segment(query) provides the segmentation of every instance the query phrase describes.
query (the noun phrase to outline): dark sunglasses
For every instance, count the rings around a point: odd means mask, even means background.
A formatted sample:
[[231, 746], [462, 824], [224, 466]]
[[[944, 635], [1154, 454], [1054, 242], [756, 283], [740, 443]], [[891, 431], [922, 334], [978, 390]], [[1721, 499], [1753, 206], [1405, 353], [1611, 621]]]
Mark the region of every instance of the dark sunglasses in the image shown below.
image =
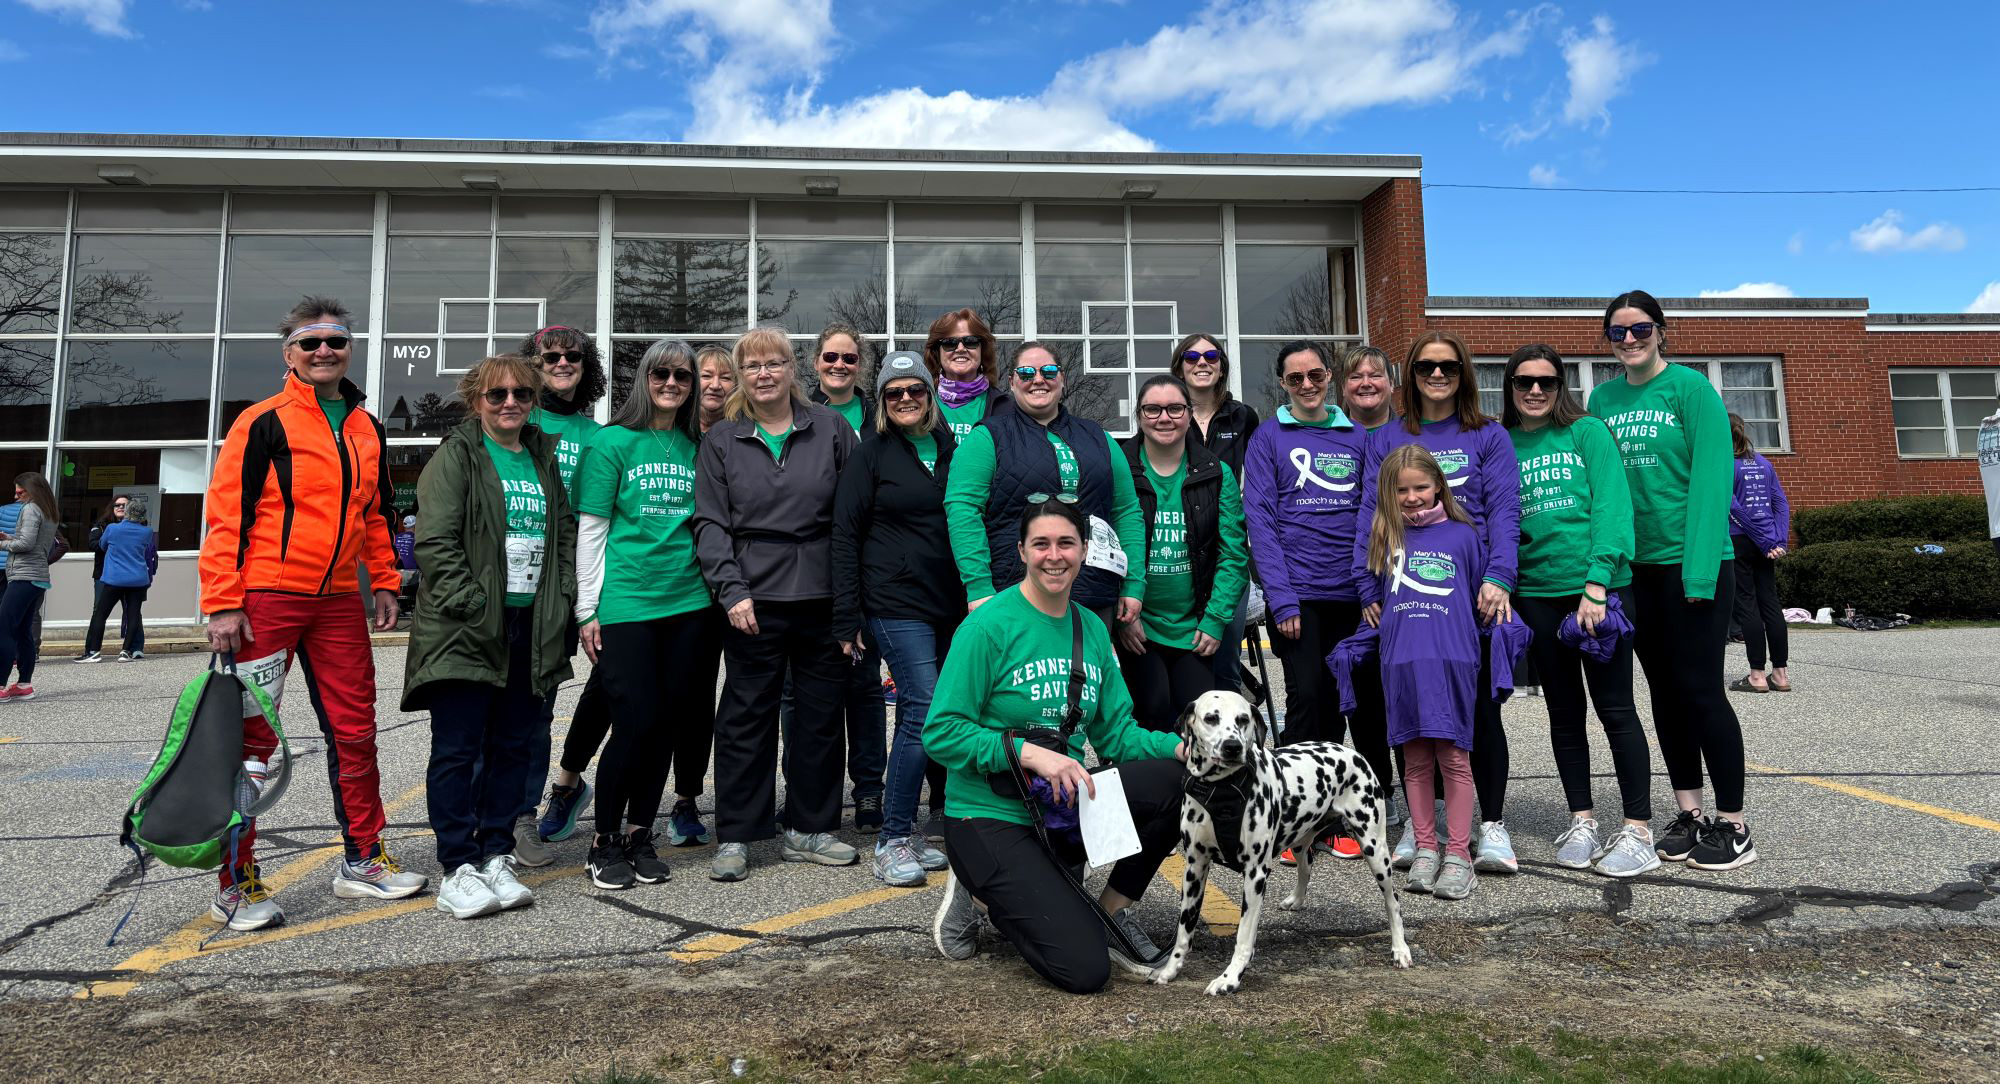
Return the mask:
[[1202, 351], [1188, 350], [1181, 355], [1183, 361], [1192, 363], [1200, 360], [1217, 361], [1221, 356], [1220, 350], [1210, 349]]
[[1080, 502], [1078, 495], [1074, 493], [1059, 493], [1053, 494], [1042, 492], [1038, 492], [1027, 495], [1027, 502], [1030, 506], [1042, 504], [1052, 501], [1056, 501], [1068, 505], [1076, 505]]
[[693, 371], [685, 368], [667, 368], [663, 367], [649, 370], [649, 378], [669, 383], [679, 383], [692, 386], [696, 378]]
[[1165, 416], [1171, 419], [1179, 419], [1185, 416], [1190, 408], [1185, 404], [1144, 404], [1139, 407], [1139, 413], [1144, 419], [1153, 420]]
[[959, 337], [945, 337], [935, 340], [935, 345], [941, 349], [947, 351], [961, 347], [968, 349], [980, 349], [983, 345], [984, 340], [978, 336], [967, 335]]
[[1646, 341], [1652, 337], [1659, 325], [1654, 322], [1640, 322], [1628, 326], [1612, 325], [1607, 326], [1604, 332], [1606, 339], [1614, 343], [1624, 342], [1628, 334], [1637, 341]]
[[1420, 377], [1429, 376], [1435, 373], [1456, 377], [1461, 373], [1461, 363], [1455, 360], [1445, 361], [1426, 359], [1420, 359], [1412, 362], [1411, 367], [1414, 374]]
[[505, 404], [511, 396], [515, 401], [523, 403], [533, 403], [537, 392], [530, 388], [517, 386], [515, 387], [499, 387], [486, 389], [482, 394], [487, 405], [498, 406]]
[[586, 356], [583, 351], [573, 350], [566, 351], [550, 351], [540, 354], [543, 365], [552, 365], [565, 360], [573, 364], [582, 365]]
[[927, 386], [920, 383], [885, 389], [881, 394], [880, 398], [885, 403], [892, 403], [899, 402], [907, 397], [914, 402], [920, 403], [929, 398], [930, 392]]
[[859, 364], [860, 356], [856, 353], [845, 353], [828, 351], [821, 354], [821, 361], [827, 365], [842, 364], [853, 368]]
[[315, 353], [322, 344], [336, 351], [348, 349], [352, 340], [347, 336], [312, 337], [308, 336], [295, 340], [293, 345], [308, 353]]
[[1512, 386], [1517, 391], [1525, 393], [1539, 389], [1545, 392], [1553, 393], [1561, 387], [1563, 382], [1561, 377], [1554, 375], [1525, 375], [1517, 374], [1512, 379]]
[[1024, 381], [1030, 381], [1038, 374], [1049, 380], [1054, 380], [1061, 376], [1062, 370], [1058, 364], [1047, 364], [1039, 367], [1027, 366], [1016, 367], [1013, 371], [1015, 378]]
[[1307, 385], [1318, 386], [1325, 384], [1330, 374], [1325, 368], [1316, 367], [1306, 371], [1289, 373], [1283, 377], [1282, 382], [1285, 386], [1295, 389], [1301, 388]]

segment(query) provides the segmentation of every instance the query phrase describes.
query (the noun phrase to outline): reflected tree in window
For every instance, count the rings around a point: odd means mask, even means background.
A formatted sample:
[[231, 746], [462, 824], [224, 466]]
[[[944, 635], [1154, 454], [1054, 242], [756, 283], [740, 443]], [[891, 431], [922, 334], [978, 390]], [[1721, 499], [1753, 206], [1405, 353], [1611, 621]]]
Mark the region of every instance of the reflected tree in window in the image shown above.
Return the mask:
[[1334, 334], [1331, 286], [1331, 279], [1326, 264], [1319, 263], [1291, 285], [1280, 308], [1275, 334], [1304, 336], [1321, 336]]
[[[59, 321], [62, 283], [61, 237], [53, 234], [0, 234], [0, 335], [53, 331]], [[78, 264], [72, 300], [72, 329], [77, 336], [108, 333], [172, 334], [180, 330], [181, 312], [157, 309], [151, 274], [95, 270], [95, 259]], [[99, 343], [71, 341], [67, 376], [85, 401], [112, 407], [160, 401], [157, 384], [124, 364], [109, 359]], [[0, 405], [47, 403], [51, 377], [47, 344], [0, 339]]]
[[[742, 330], [748, 281], [747, 242], [722, 240], [627, 240], [618, 242], [613, 328], [621, 332], [732, 332]], [[768, 254], [759, 257], [760, 313], [770, 320], [783, 316], [797, 296], [795, 291], [777, 300], [770, 284], [778, 270], [775, 260]]]

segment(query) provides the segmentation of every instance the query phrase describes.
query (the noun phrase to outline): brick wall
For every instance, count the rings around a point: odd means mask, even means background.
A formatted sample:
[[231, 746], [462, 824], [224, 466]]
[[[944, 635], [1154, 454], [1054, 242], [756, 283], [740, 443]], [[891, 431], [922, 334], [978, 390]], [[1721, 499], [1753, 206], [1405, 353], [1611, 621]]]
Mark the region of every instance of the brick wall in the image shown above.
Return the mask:
[[1400, 357], [1414, 337], [1425, 328], [1424, 312], [1428, 291], [1421, 185], [1415, 178], [1400, 178], [1384, 183], [1362, 201], [1362, 273], [1364, 281], [1368, 341], [1384, 349], [1393, 357]]

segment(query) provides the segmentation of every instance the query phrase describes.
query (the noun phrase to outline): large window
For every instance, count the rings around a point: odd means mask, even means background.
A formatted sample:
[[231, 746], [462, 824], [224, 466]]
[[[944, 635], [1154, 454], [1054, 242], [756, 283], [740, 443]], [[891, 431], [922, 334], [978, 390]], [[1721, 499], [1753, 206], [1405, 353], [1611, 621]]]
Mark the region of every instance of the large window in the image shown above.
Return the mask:
[[[1783, 405], [1782, 362], [1775, 357], [1747, 358], [1676, 358], [1673, 363], [1685, 365], [1704, 375], [1722, 396], [1726, 410], [1743, 416], [1754, 446], [1764, 452], [1789, 452], [1788, 429]], [[1592, 387], [1622, 378], [1623, 365], [1615, 360], [1598, 358], [1567, 359], [1570, 391], [1586, 406]], [[1481, 410], [1496, 418], [1502, 414], [1505, 358], [1476, 358], [1474, 366], [1481, 393]]]
[[2000, 368], [1941, 368], [1937, 369], [1892, 369], [1889, 373], [1892, 408], [1898, 452], [1903, 458], [1972, 457], [1977, 456], [1977, 434], [1982, 419], [2000, 409]]

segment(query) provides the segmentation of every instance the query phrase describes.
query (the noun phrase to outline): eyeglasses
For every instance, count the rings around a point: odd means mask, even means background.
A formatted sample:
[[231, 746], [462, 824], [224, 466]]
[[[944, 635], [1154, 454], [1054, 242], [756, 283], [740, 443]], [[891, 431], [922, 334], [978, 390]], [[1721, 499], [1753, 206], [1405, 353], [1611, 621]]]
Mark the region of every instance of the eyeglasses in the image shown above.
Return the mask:
[[572, 364], [581, 365], [585, 360], [585, 355], [582, 351], [574, 350], [566, 351], [550, 351], [540, 354], [544, 366], [551, 366], [556, 364], [560, 361], [567, 361]]
[[1013, 371], [1015, 378], [1022, 381], [1029, 381], [1035, 378], [1037, 374], [1048, 380], [1055, 380], [1063, 374], [1060, 366], [1056, 364], [1047, 364], [1039, 367], [1027, 366], [1016, 367]]
[[510, 397], [520, 403], [533, 403], [536, 393], [532, 388], [518, 387], [498, 387], [486, 389], [482, 394], [486, 404], [493, 406], [500, 406], [506, 403]]
[[945, 337], [935, 340], [935, 345], [945, 352], [962, 347], [969, 350], [980, 349], [983, 345], [984, 340], [978, 336], [969, 335], [956, 337]]
[[1527, 393], [1538, 389], [1552, 394], [1559, 389], [1563, 382], [1561, 376], [1551, 375], [1527, 375], [1517, 374], [1512, 379], [1512, 386], [1516, 391]]
[[1187, 415], [1189, 409], [1186, 404], [1177, 403], [1175, 404], [1143, 404], [1138, 409], [1141, 416], [1148, 420], [1155, 420], [1163, 416], [1177, 420]]
[[1202, 351], [1188, 350], [1181, 355], [1183, 361], [1191, 363], [1203, 360], [1212, 361], [1218, 361], [1221, 356], [1220, 350], [1210, 349]]
[[693, 371], [685, 368], [663, 368], [654, 368], [649, 371], [649, 377], [654, 380], [669, 383], [679, 383], [692, 386], [695, 380], [695, 375]]
[[1080, 502], [1078, 495], [1074, 493], [1059, 493], [1053, 494], [1042, 492], [1038, 492], [1027, 495], [1027, 503], [1031, 506], [1054, 501], [1069, 505], [1076, 505]]
[[820, 360], [827, 365], [842, 364], [853, 368], [858, 365], [860, 358], [857, 353], [846, 353], [829, 351], [820, 354]]
[[759, 361], [745, 362], [741, 367], [746, 375], [753, 375], [765, 373], [774, 373], [784, 370], [791, 363], [781, 360], [772, 360], [770, 361]]
[[305, 337], [295, 340], [293, 344], [303, 351], [309, 353], [315, 353], [322, 344], [336, 351], [347, 350], [352, 340], [347, 336], [336, 335], [324, 337]]
[[1325, 384], [1330, 374], [1325, 368], [1315, 367], [1306, 371], [1289, 373], [1283, 377], [1282, 382], [1285, 386], [1294, 389], [1299, 389], [1307, 385], [1320, 386]]
[[930, 394], [929, 388], [921, 382], [907, 385], [889, 388], [882, 392], [880, 398], [885, 403], [892, 403], [899, 402], [907, 397], [913, 402], [920, 403], [928, 399]]
[[1415, 376], [1422, 377], [1430, 376], [1435, 373], [1453, 377], [1459, 376], [1461, 371], [1461, 363], [1455, 360], [1446, 361], [1427, 359], [1418, 359], [1410, 365]]
[[1654, 322], [1640, 322], [1628, 326], [1612, 325], [1607, 326], [1604, 332], [1606, 339], [1614, 343], [1624, 342], [1629, 334], [1634, 340], [1643, 342], [1652, 337], [1659, 325]]

